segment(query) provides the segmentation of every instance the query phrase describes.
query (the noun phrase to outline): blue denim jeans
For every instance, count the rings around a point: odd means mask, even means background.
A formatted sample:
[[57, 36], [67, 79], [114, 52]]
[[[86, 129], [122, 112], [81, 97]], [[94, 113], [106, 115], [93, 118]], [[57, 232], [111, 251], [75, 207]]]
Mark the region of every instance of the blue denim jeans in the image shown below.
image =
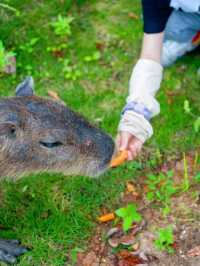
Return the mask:
[[166, 26], [165, 31], [164, 41], [169, 40], [171, 40], [182, 43], [185, 42], [190, 42], [200, 29], [200, 14], [198, 13], [188, 13], [178, 10], [174, 10], [170, 16], [169, 18]]

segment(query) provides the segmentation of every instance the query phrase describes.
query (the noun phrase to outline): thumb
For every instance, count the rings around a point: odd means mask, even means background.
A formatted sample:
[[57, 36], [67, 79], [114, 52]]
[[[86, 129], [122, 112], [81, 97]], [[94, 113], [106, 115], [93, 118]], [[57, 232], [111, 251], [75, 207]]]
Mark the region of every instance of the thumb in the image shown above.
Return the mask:
[[119, 149], [120, 151], [128, 149], [129, 143], [132, 136], [130, 133], [123, 131], [120, 133], [120, 138]]

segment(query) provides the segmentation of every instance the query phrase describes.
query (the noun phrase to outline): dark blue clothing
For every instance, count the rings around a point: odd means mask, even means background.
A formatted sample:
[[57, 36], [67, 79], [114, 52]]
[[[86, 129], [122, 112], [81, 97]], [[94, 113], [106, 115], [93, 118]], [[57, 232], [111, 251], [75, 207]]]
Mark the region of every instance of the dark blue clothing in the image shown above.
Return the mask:
[[170, 0], [142, 0], [143, 11], [144, 25], [144, 32], [147, 33], [158, 33], [162, 32], [165, 28], [167, 21], [173, 9], [173, 8], [170, 7]]

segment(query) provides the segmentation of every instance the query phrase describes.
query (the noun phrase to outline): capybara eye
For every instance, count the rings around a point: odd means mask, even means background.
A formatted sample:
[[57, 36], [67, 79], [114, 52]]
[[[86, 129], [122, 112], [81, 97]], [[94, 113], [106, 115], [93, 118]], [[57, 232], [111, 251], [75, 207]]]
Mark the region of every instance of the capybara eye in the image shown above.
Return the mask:
[[15, 134], [16, 130], [16, 128], [13, 124], [10, 129], [10, 133], [13, 134]]
[[42, 141], [38, 142], [41, 143], [39, 144], [47, 148], [53, 148], [63, 145], [62, 143], [58, 141], [54, 142], [47, 142]]

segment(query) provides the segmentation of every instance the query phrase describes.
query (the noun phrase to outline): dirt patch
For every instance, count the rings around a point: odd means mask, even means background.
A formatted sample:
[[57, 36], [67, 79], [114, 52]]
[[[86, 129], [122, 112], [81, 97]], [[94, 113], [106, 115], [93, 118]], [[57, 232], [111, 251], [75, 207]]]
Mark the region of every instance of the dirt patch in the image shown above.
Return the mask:
[[[170, 170], [174, 170], [173, 181], [176, 186], [180, 186], [182, 184], [187, 172], [188, 179], [190, 186], [186, 191], [182, 191], [171, 198], [172, 204], [170, 213], [165, 216], [159, 207], [151, 203], [147, 202], [145, 195], [146, 190], [145, 183], [146, 178], [145, 174], [140, 177], [137, 182], [131, 181], [127, 184], [127, 188], [121, 196], [121, 202], [123, 206], [128, 203], [136, 203], [139, 211], [143, 218], [142, 222], [133, 224], [132, 228], [126, 233], [124, 233], [120, 222], [115, 223], [99, 224], [86, 252], [78, 254], [77, 266], [132, 266], [136, 265], [151, 266], [200, 266], [200, 212], [199, 185], [193, 183], [192, 179], [196, 172], [199, 172], [200, 167], [197, 161], [197, 153], [191, 152], [185, 158], [186, 160], [181, 159], [172, 161], [167, 159], [167, 163], [160, 165], [156, 171], [166, 173]], [[167, 251], [161, 251], [156, 248], [154, 242], [157, 236], [157, 229], [165, 227], [170, 224], [173, 226], [173, 230], [174, 242], [172, 246], [174, 251], [172, 254], [168, 254]]]

